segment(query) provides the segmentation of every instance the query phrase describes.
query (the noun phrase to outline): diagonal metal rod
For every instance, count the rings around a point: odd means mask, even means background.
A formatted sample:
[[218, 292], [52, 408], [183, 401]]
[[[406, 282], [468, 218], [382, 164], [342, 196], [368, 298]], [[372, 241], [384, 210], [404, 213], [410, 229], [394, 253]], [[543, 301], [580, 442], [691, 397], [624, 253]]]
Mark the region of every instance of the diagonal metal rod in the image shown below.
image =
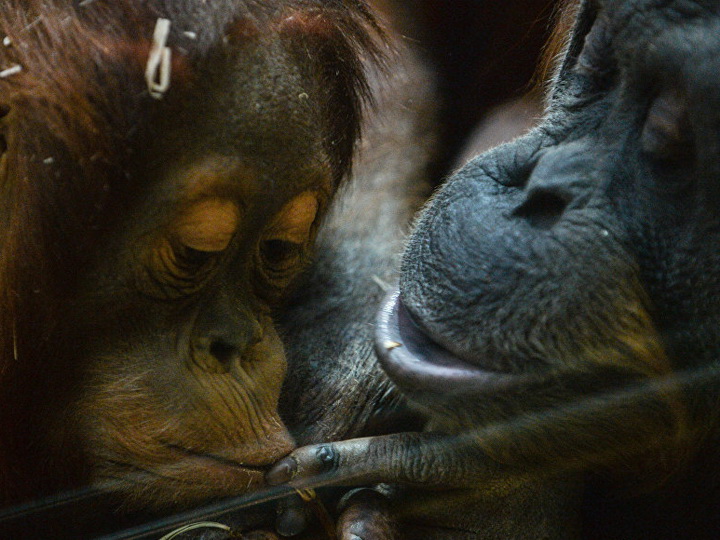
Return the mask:
[[250, 507], [286, 497], [295, 493], [294, 489], [287, 486], [278, 486], [264, 489], [253, 493], [227, 499], [185, 512], [176, 514], [121, 531], [100, 537], [96, 540], [128, 540], [157, 539], [159, 535], [169, 532], [178, 527], [192, 522], [209, 520], [231, 512], [235, 512]]

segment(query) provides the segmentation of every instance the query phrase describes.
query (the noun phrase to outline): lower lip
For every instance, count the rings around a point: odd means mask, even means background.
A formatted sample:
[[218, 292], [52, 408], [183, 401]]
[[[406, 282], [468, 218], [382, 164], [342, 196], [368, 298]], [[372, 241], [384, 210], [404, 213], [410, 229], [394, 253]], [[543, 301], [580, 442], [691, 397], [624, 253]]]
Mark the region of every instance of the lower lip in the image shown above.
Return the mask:
[[530, 382], [531, 375], [514, 375], [484, 370], [457, 357], [428, 338], [415, 324], [399, 297], [399, 292], [395, 291], [386, 300], [378, 316], [375, 346], [382, 366], [392, 380], [406, 393], [439, 393], [450, 392], [454, 394], [467, 392], [476, 396], [493, 392], [506, 391]]

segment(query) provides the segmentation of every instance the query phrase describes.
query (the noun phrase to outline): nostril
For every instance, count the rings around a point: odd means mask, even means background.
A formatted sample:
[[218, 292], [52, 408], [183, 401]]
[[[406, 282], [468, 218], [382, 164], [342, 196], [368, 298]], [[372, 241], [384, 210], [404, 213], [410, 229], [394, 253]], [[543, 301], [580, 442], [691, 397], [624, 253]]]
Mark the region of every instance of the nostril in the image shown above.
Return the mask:
[[541, 229], [550, 229], [558, 222], [568, 205], [568, 201], [556, 192], [544, 190], [537, 190], [530, 193], [524, 202], [514, 210], [512, 215], [525, 220], [533, 227]]
[[222, 340], [214, 340], [210, 343], [209, 352], [222, 366], [228, 367], [231, 363], [238, 355], [238, 348]]

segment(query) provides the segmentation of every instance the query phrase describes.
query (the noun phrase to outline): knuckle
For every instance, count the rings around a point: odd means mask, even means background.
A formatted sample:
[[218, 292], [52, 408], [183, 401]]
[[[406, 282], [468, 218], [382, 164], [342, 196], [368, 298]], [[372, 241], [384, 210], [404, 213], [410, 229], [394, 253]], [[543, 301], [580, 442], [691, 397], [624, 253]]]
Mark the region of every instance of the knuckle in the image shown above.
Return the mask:
[[416, 452], [411, 452], [405, 462], [406, 464], [406, 474], [410, 482], [421, 484], [430, 484], [436, 479], [437, 473], [437, 469], [434, 465], [433, 460]]
[[314, 452], [314, 457], [315, 461], [318, 465], [321, 472], [330, 472], [338, 469], [339, 461], [339, 454], [338, 450], [334, 444], [323, 444], [318, 446], [317, 446]]
[[437, 469], [433, 455], [422, 451], [423, 446], [413, 439], [409, 439], [399, 444], [395, 444], [390, 450], [391, 459], [395, 467], [397, 467], [401, 481], [411, 484], [430, 484], [435, 478]]

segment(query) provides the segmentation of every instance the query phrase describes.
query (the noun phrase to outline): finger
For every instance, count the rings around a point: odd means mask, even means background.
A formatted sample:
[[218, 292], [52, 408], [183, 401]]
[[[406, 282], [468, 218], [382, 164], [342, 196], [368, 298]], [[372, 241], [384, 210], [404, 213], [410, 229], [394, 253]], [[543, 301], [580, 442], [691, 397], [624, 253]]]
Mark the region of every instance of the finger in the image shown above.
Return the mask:
[[449, 487], [464, 487], [473, 485], [482, 475], [486, 475], [491, 464], [471, 438], [464, 436], [451, 437], [428, 433], [402, 433], [391, 435], [354, 439], [308, 446], [298, 449], [276, 464], [265, 476], [269, 485], [289, 484], [295, 487], [327, 485], [365, 485], [385, 482], [424, 486]]
[[280, 537], [273, 533], [268, 531], [252, 531], [254, 532], [243, 533], [241, 537], [244, 540], [280, 540]]
[[363, 488], [349, 493], [343, 500], [341, 504], [344, 508], [338, 522], [337, 529], [337, 536], [339, 540], [390, 540], [395, 538], [394, 522], [391, 515], [387, 498], [373, 489]]
[[276, 530], [282, 537], [289, 537], [299, 535], [307, 528], [309, 520], [309, 514], [305, 504], [299, 496], [292, 496], [281, 500], [278, 504], [276, 523]]

